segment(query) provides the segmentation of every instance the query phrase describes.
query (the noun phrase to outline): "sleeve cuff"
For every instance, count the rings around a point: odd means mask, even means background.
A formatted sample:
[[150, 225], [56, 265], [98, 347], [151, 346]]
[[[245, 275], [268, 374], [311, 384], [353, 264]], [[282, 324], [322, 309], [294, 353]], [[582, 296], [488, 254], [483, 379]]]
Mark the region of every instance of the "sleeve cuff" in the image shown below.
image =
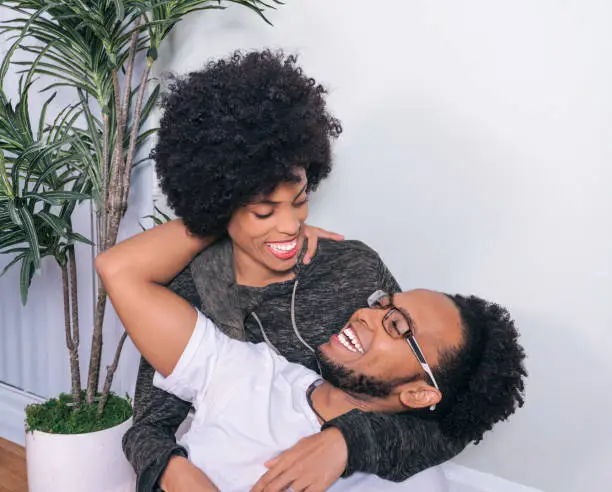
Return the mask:
[[342, 415], [335, 419], [324, 424], [322, 430], [332, 427], [334, 427], [340, 430], [347, 444], [348, 453], [347, 466], [342, 476], [347, 477], [358, 471], [366, 473], [377, 474], [378, 468], [378, 453], [371, 423], [360, 411], [354, 410], [350, 412]]
[[153, 463], [143, 471], [141, 475], [138, 476], [137, 485], [137, 492], [161, 492], [159, 482], [167, 466], [169, 461], [172, 456], [181, 456], [187, 458], [188, 456], [186, 449], [178, 445], [174, 445], [158, 456]]

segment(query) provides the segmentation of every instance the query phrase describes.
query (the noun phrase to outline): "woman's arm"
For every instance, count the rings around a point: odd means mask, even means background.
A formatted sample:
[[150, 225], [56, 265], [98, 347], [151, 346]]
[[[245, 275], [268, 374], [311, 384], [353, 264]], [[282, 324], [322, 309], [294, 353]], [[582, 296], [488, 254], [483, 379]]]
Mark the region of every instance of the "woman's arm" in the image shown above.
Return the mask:
[[98, 256], [95, 261], [95, 267], [106, 289], [114, 307], [126, 330], [141, 353], [158, 372], [165, 377], [171, 373], [184, 350], [193, 332], [197, 318], [197, 312], [189, 303], [162, 285], [171, 280], [203, 249], [212, 243], [213, 239], [203, 239], [191, 235], [181, 221], [175, 220], [137, 235], [117, 245]]
[[442, 463], [453, 458], [465, 448], [468, 442], [450, 438], [443, 434], [438, 422], [417, 417], [408, 413], [390, 414], [365, 413], [355, 410], [327, 423], [322, 429], [334, 427], [342, 432], [348, 448], [348, 464], [344, 474], [345, 477], [357, 472], [371, 473], [388, 480], [397, 482], [405, 480], [425, 469]]

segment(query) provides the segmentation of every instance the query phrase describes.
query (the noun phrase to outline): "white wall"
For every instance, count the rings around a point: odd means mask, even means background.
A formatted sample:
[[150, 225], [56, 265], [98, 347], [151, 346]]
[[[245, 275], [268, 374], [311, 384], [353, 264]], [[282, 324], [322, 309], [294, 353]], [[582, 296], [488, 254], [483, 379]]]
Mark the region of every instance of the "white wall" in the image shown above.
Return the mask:
[[612, 314], [606, 303], [612, 291], [612, 235], [610, 228], [612, 165], [612, 30], [612, 2], [601, 0], [521, 0], [407, 1], [367, 2], [363, 0], [289, 0], [271, 17], [276, 27], [270, 28], [241, 8], [197, 14], [177, 29], [161, 58], [163, 68], [180, 72], [200, 68], [207, 57], [224, 55], [234, 48], [280, 47], [301, 52], [304, 69], [331, 88], [330, 105], [343, 122], [345, 132], [336, 148], [336, 171], [314, 199], [311, 222], [366, 241], [380, 252], [405, 288], [420, 287], [479, 294], [509, 305], [518, 321], [529, 356], [528, 404], [507, 424], [501, 425], [479, 446], [464, 452], [459, 462], [553, 492], [608, 491], [612, 473], [612, 426], [610, 422], [612, 361], [607, 355], [612, 339]]

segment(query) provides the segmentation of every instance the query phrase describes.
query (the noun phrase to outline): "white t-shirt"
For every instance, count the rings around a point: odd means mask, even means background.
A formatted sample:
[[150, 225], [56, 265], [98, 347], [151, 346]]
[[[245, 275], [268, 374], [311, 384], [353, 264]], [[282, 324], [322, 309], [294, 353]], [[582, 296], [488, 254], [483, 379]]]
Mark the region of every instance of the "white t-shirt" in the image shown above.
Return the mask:
[[[204, 472], [222, 492], [247, 492], [266, 471], [264, 463], [292, 446], [300, 439], [320, 431], [320, 425], [306, 398], [306, 389], [318, 378], [318, 374], [298, 364], [291, 363], [268, 347], [265, 343], [255, 344], [234, 340], [226, 336], [206, 317], [199, 311], [196, 327], [172, 374], [165, 378], [159, 373], [155, 374], [154, 385], [192, 404], [196, 411], [191, 426], [180, 442], [188, 451], [190, 461]], [[329, 489], [335, 492], [397, 490], [420, 492], [442, 492], [446, 490], [444, 475], [438, 468], [425, 471], [402, 483], [389, 482], [372, 475], [357, 473], [346, 479], [340, 479]]]

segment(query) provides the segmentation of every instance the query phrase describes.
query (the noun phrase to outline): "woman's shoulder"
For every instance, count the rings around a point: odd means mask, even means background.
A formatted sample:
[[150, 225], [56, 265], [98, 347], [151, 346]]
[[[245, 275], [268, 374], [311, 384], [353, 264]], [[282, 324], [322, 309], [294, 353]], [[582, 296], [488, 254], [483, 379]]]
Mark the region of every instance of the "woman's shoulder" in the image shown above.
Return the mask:
[[304, 276], [319, 279], [323, 277], [327, 279], [349, 279], [362, 280], [376, 277], [383, 262], [377, 252], [365, 243], [355, 240], [334, 241], [323, 239], [318, 244], [317, 251], [311, 262], [303, 272]]
[[380, 260], [379, 254], [371, 247], [359, 240], [350, 240], [336, 241], [325, 239], [320, 239], [315, 257], [321, 262], [330, 263], [342, 262], [348, 260], [363, 262], [371, 262], [377, 264]]
[[[328, 297], [332, 292], [336, 296], [363, 300], [375, 290], [381, 288], [381, 274], [386, 269], [382, 260], [376, 251], [365, 243], [355, 240], [338, 241], [320, 240], [317, 251], [310, 264], [305, 266], [300, 272], [300, 286], [310, 290], [315, 298], [323, 293]], [[356, 308], [351, 304], [351, 309]]]

